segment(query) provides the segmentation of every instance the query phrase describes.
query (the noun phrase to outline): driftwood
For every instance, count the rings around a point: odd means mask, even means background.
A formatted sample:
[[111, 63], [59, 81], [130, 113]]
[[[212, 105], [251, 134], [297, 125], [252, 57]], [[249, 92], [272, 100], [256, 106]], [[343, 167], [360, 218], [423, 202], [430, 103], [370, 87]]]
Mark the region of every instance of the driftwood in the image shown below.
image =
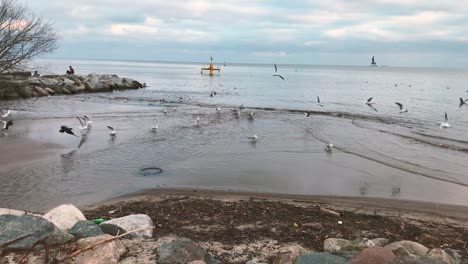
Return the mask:
[[61, 263], [73, 258], [79, 255], [80, 254], [92, 249], [95, 247], [117, 239], [125, 236], [129, 234], [145, 230], [149, 229], [153, 229], [156, 227], [152, 226], [150, 227], [141, 228], [131, 231], [127, 232], [123, 234], [115, 236], [111, 238], [100, 241], [93, 244], [83, 249], [78, 250], [66, 257], [61, 260], [59, 260], [56, 262], [54, 263]]

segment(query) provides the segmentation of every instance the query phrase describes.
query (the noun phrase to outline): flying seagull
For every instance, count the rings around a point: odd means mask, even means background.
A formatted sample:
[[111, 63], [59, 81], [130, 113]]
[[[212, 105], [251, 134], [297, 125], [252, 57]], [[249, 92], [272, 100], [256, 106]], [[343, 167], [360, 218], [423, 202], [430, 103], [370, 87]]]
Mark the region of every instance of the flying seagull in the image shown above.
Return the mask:
[[86, 135], [85, 133], [81, 135], [81, 139], [77, 148], [78, 149], [86, 142], [88, 138], [87, 133]]
[[59, 131], [61, 133], [66, 133], [74, 136], [77, 137], [72, 130], [73, 129], [66, 126], [62, 125]]
[[8, 110], [5, 114], [4, 112], [0, 110], [0, 118], [5, 119], [7, 117], [11, 114], [11, 110]]
[[449, 128], [450, 126], [447, 113], [445, 111], [445, 122], [441, 123], [440, 122], [440, 127], [443, 128]]
[[459, 108], [460, 107], [461, 107], [467, 103], [468, 101], [468, 99], [464, 100], [463, 98], [459, 98], [460, 100]]
[[366, 101], [366, 105], [372, 105], [376, 103], [374, 102], [372, 102], [373, 97], [371, 97]]
[[400, 113], [404, 113], [408, 112], [408, 109], [403, 107], [403, 105], [401, 103], [397, 102], [394, 103], [399, 106], [399, 113], [402, 114]]
[[83, 117], [86, 122], [87, 126], [90, 128], [91, 127], [93, 122], [92, 122], [91, 118], [85, 115]]
[[323, 105], [321, 104], [319, 96], [317, 96], [317, 105], [321, 107], [323, 107]]
[[86, 130], [90, 128], [88, 124], [87, 123], [86, 119], [84, 118], [77, 117], [78, 120], [81, 126], [80, 129], [82, 130]]
[[283, 80], [285, 80], [284, 77], [279, 74], [278, 75], [277, 68], [276, 64], [274, 64], [275, 72], [273, 75], [274, 76], [276, 76], [282, 79]]
[[117, 133], [114, 128], [113, 126], [109, 126], [108, 124], [107, 128], [112, 131], [110, 131], [110, 136], [113, 137], [115, 137]]
[[324, 150], [327, 152], [332, 152], [333, 147], [334, 147], [332, 143], [330, 143], [326, 145]]
[[251, 140], [250, 141], [250, 142], [255, 143], [256, 143], [258, 138], [256, 134], [255, 134], [247, 139]]
[[309, 118], [311, 116], [311, 112], [305, 112], [304, 114], [304, 118]]
[[6, 130], [6, 132], [9, 128], [9, 127], [13, 125], [13, 121], [11, 120], [7, 121], [1, 120], [0, 122], [4, 123], [3, 124], [2, 130]]

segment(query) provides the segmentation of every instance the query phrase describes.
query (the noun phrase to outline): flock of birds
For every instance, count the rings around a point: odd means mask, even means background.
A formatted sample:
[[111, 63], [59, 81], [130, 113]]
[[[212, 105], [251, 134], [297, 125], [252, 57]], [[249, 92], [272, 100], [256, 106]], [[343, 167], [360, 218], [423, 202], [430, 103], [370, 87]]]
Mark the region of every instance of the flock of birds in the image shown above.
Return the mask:
[[[78, 148], [80, 148], [87, 140], [88, 133], [91, 129], [93, 123], [90, 116], [85, 115], [77, 118], [80, 124], [79, 128], [81, 131], [81, 139]], [[1, 127], [1, 131], [4, 135], [8, 133], [8, 129], [13, 125], [13, 120], [7, 119], [11, 113], [11, 109], [4, 112], [0, 109], [0, 122], [4, 125]], [[78, 137], [70, 126], [61, 125], [59, 132], [68, 134], [73, 136]], [[106, 127], [110, 130], [109, 134], [112, 140], [117, 136], [117, 132], [114, 126], [109, 125]], [[439, 123], [440, 128], [449, 128], [451, 126], [446, 112], [444, 122]], [[375, 106], [376, 103], [373, 101], [373, 97], [369, 97], [365, 103], [369, 107], [378, 112]], [[246, 109], [243, 104], [236, 109], [232, 110], [235, 117], [240, 118], [242, 109]], [[405, 108], [403, 104], [398, 102], [395, 102], [399, 109], [399, 114], [408, 113], [408, 108]], [[278, 73], [278, 69], [276, 64], [274, 64], [274, 71], [273, 76], [285, 80], [284, 76]], [[258, 137], [256, 133], [252, 136], [248, 137], [248, 140], [253, 143], [257, 143]], [[468, 104], [468, 99], [460, 98], [459, 107], [461, 107]], [[334, 147], [332, 143], [328, 143], [325, 147], [325, 151], [331, 152]], [[201, 119], [199, 115], [195, 120], [195, 127], [201, 127]], [[255, 117], [255, 112], [251, 112], [247, 115], [249, 120], [253, 120]], [[318, 95], [316, 105], [323, 108], [324, 106], [321, 102], [320, 98]], [[156, 124], [149, 129], [153, 132], [157, 132], [159, 128]], [[306, 111], [304, 114], [304, 118], [310, 118], [313, 113]], [[217, 106], [215, 110], [219, 115], [221, 112], [221, 107]], [[213, 97], [217, 95], [216, 91], [212, 91], [209, 97]], [[169, 111], [164, 108], [163, 113], [167, 115]], [[175, 112], [177, 108], [173, 107], [171, 111]], [[182, 102], [183, 98], [179, 96], [179, 101]], [[159, 103], [165, 103], [164, 98]]]

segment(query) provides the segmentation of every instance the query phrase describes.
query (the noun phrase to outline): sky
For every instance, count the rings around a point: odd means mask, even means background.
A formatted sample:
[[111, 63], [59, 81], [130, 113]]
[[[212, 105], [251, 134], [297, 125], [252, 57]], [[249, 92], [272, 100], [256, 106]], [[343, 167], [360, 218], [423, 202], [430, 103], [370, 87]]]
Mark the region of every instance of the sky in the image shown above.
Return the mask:
[[368, 65], [371, 57], [375, 55], [378, 65], [437, 67], [468, 67], [468, 0], [423, 1], [419, 0], [306, 0], [302, 1], [264, 0], [91, 0], [20, 0], [36, 13], [53, 23], [61, 38], [58, 50], [46, 57], [53, 58], [71, 58], [200, 62], [209, 61], [210, 56], [214, 57], [215, 62], [262, 63], [329, 65]]

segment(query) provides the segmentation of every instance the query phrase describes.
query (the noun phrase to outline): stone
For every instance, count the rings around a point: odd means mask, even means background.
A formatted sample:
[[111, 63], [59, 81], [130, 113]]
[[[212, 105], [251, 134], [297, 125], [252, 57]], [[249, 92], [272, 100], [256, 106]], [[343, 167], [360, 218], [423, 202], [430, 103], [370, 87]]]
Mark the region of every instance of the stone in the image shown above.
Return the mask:
[[84, 84], [80, 84], [73, 87], [75, 87], [75, 92], [77, 93], [81, 93], [85, 92], [86, 88]]
[[208, 264], [220, 264], [221, 262], [213, 257], [213, 256], [210, 255], [212, 254], [206, 254], [204, 258], [204, 261]]
[[[142, 214], [134, 214], [123, 217], [115, 218], [107, 221], [99, 225], [104, 233], [112, 235], [122, 234], [131, 231], [141, 228], [152, 227], [153, 223], [151, 219], [148, 215]], [[151, 229], [147, 229], [135, 233], [129, 234], [127, 238], [135, 238], [139, 237], [148, 238], [152, 238], [153, 230]]]
[[99, 236], [104, 234], [99, 225], [96, 224], [92, 221], [79, 221], [70, 229], [69, 233], [78, 238], [83, 238]]
[[333, 254], [344, 258], [347, 260], [351, 260], [354, 257], [360, 254], [360, 251], [339, 251], [341, 252], [337, 252]]
[[461, 257], [459, 253], [458, 252], [458, 251], [448, 248], [443, 250], [445, 251], [445, 252], [454, 259], [456, 263], [461, 263]]
[[405, 256], [406, 252], [407, 252], [411, 255], [425, 256], [429, 252], [428, 248], [416, 242], [406, 240], [402, 241], [394, 242], [385, 246], [385, 248], [387, 248], [393, 251], [395, 255], [400, 256]]
[[297, 244], [290, 244], [284, 246], [279, 249], [273, 263], [276, 264], [290, 264], [294, 263], [295, 259], [299, 256], [310, 252], [299, 245]]
[[7, 208], [0, 208], [0, 215], [12, 215], [19, 216], [26, 215], [41, 216], [38, 214], [36, 214], [25, 211], [18, 210]]
[[44, 89], [48, 94], [53, 95], [56, 93], [53, 89], [49, 88], [44, 88]]
[[51, 246], [55, 246], [64, 244], [69, 242], [75, 238], [74, 236], [66, 232], [59, 229], [60, 228], [55, 227], [52, 233], [49, 234], [45, 241], [47, 245]]
[[395, 258], [391, 263], [388, 264], [444, 264], [444, 262], [440, 260], [431, 258], [427, 256], [405, 256], [401, 257], [399, 257]]
[[28, 215], [17, 216], [4, 214], [6, 215], [0, 215], [0, 248], [15, 249], [30, 249], [35, 244], [40, 241], [44, 241], [55, 229], [54, 225], [50, 222], [40, 217]]
[[324, 241], [324, 251], [331, 253], [334, 253], [342, 251], [356, 251], [371, 247], [376, 245], [370, 240], [366, 238], [358, 239], [350, 241], [345, 239], [335, 238], [329, 238]]
[[383, 238], [376, 238], [371, 240], [374, 245], [377, 246], [383, 246], [381, 247], [388, 245], [389, 243], [389, 239]]
[[71, 84], [65, 84], [63, 88], [61, 89], [65, 89], [69, 91], [73, 94], [77, 93], [76, 86]]
[[32, 92], [33, 90], [33, 88], [28, 86], [23, 86], [25, 87], [21, 87], [17, 88], [17, 91], [20, 96], [21, 94], [21, 97], [25, 98], [29, 98], [33, 96]]
[[59, 85], [61, 81], [58, 80], [54, 78], [42, 78], [41, 81], [42, 84], [49, 87], [59, 86]]
[[35, 86], [37, 87], [34, 87], [34, 89], [39, 95], [43, 96], [47, 96], [49, 95], [43, 88], [39, 87]]
[[204, 260], [205, 255], [206, 251], [200, 246], [195, 242], [189, 239], [185, 238], [178, 238], [173, 241], [168, 243], [164, 243], [157, 249], [159, 258], [157, 263], [187, 263], [196, 260]]
[[187, 264], [205, 264], [207, 263], [201, 260], [194, 260], [196, 261], [192, 261]]
[[65, 230], [69, 230], [79, 221], [87, 220], [86, 219], [82, 212], [77, 208], [71, 204], [63, 204], [51, 210], [43, 216], [43, 218], [53, 223], [60, 229]]
[[28, 84], [32, 86], [35, 85], [41, 85], [42, 83], [39, 78], [33, 77], [35, 78], [30, 78], [23, 81], [23, 82]]
[[363, 250], [360, 254], [351, 259], [350, 263], [353, 264], [373, 264], [377, 263], [382, 264], [387, 264], [392, 262], [396, 257], [394, 253], [389, 249], [384, 248], [380, 246], [375, 246], [373, 247], [367, 248]]
[[72, 87], [75, 83], [74, 81], [67, 78], [63, 78], [62, 82], [66, 85], [71, 85]]
[[457, 262], [448, 254], [443, 250], [439, 248], [435, 248], [430, 251], [429, 250], [428, 256], [432, 258], [441, 260], [442, 261], [447, 264], [457, 264]]
[[347, 264], [347, 260], [341, 257], [333, 255], [329, 253], [311, 253], [309, 254], [301, 255], [296, 259], [295, 264]]
[[64, 94], [72, 94], [72, 92], [71, 91], [64, 87], [61, 88], [61, 89]]
[[429, 234], [425, 233], [424, 233], [419, 236], [418, 241], [419, 243], [427, 245], [433, 245], [437, 243], [438, 241], [439, 240], [435, 237]]
[[[111, 241], [101, 244], [95, 247], [91, 250], [86, 251], [82, 253], [73, 259], [73, 264], [112, 264], [118, 262], [122, 255], [126, 253], [126, 249], [123, 243], [120, 240], [116, 239]], [[100, 236], [79, 239], [76, 243], [80, 249], [84, 249], [90, 246], [99, 242], [113, 237], [109, 235], [105, 234]]]

